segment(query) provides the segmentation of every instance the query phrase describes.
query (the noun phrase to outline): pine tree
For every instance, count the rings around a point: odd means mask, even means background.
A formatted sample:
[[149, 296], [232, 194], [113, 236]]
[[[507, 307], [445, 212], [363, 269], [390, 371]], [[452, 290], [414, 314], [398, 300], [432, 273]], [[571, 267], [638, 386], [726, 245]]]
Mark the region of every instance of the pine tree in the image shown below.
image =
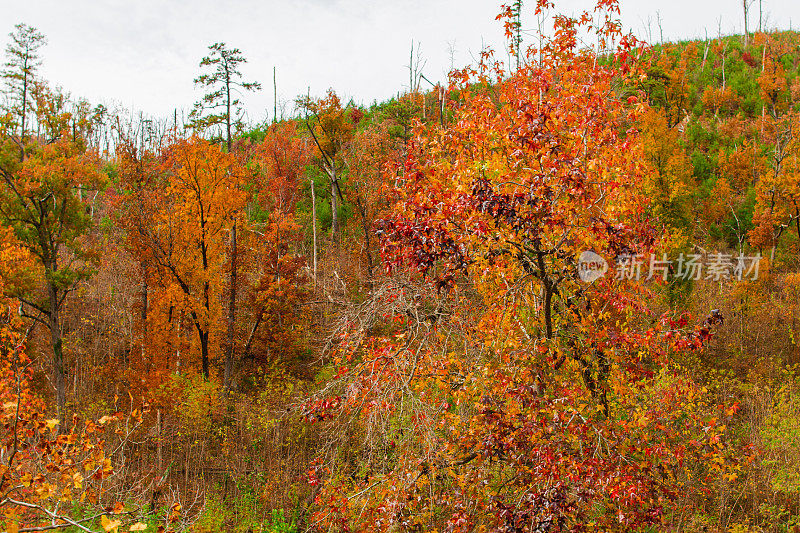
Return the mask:
[[210, 73], [202, 74], [195, 79], [194, 83], [205, 88], [209, 91], [195, 105], [190, 114], [191, 126], [198, 130], [217, 127], [224, 128], [223, 137], [229, 153], [231, 149], [233, 130], [241, 128], [242, 122], [241, 118], [242, 114], [241, 103], [237, 95], [241, 90], [256, 91], [261, 89], [261, 85], [256, 82], [245, 82], [241, 80], [242, 75], [238, 67], [247, 61], [238, 48], [228, 49], [225, 43], [216, 43], [208, 47], [211, 53], [200, 61], [200, 67], [212, 69]]

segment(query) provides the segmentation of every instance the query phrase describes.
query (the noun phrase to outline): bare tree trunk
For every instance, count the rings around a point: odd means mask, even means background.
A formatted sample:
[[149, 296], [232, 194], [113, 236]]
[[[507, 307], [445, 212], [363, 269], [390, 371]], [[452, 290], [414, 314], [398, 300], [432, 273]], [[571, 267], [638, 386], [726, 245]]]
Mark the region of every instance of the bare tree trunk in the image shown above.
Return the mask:
[[657, 17], [657, 22], [659, 30], [660, 42], [660, 44], [663, 48], [663, 34], [662, 19], [660, 13], [660, 11], [656, 11]]
[[[25, 157], [25, 142], [26, 126], [27, 104], [28, 80], [28, 76], [26, 72], [23, 77], [22, 105], [21, 112], [21, 123], [20, 162], [24, 161]], [[27, 59], [26, 64], [25, 68], [27, 68]]]
[[441, 87], [440, 92], [441, 96], [440, 97], [440, 123], [443, 128], [445, 124], [445, 118], [446, 96], [446, 91], [444, 87]]
[[310, 178], [312, 206], [312, 221], [313, 243], [313, 276], [314, 288], [316, 288], [317, 276], [317, 223], [316, 202], [314, 180]]
[[235, 330], [236, 300], [237, 286], [237, 237], [236, 226], [235, 222], [231, 229], [231, 244], [230, 291], [227, 322], [227, 341], [225, 358], [224, 379], [224, 385], [223, 389], [226, 396], [231, 390], [232, 373], [235, 350], [235, 340], [234, 342]]
[[762, 24], [763, 8], [763, 4], [762, 0], [759, 0], [759, 12], [758, 27], [758, 31], [761, 32], [763, 31]]
[[742, 0], [743, 13], [744, 17], [744, 39], [745, 39], [744, 43], [745, 49], [748, 45], [749, 38], [748, 27], [748, 19], [749, 3], [753, 0]]
[[726, 88], [726, 82], [725, 65], [728, 42], [726, 40], [724, 47], [723, 46], [722, 63], [722, 86], [723, 92]]
[[331, 168], [331, 196], [330, 198], [332, 214], [332, 220], [331, 231], [334, 242], [338, 242], [338, 216], [337, 183], [336, 168], [334, 163]]
[[180, 375], [181, 369], [181, 344], [182, 340], [181, 336], [181, 332], [183, 317], [183, 312], [181, 312], [178, 317], [176, 331], [175, 330], [176, 338], [176, 374]]
[[232, 141], [232, 137], [231, 133], [232, 129], [231, 120], [231, 95], [230, 78], [226, 76], [226, 144], [228, 153], [231, 153]]
[[373, 280], [374, 263], [372, 255], [371, 246], [371, 237], [370, 233], [371, 228], [364, 216], [363, 221], [364, 221], [363, 226], [367, 258], [368, 278], [369, 276], [368, 283], [369, 287], [372, 288]]
[[146, 352], [145, 347], [147, 339], [147, 325], [148, 307], [149, 303], [148, 298], [148, 293], [149, 289], [147, 281], [147, 273], [143, 264], [142, 297], [142, 308], [140, 316], [142, 324], [142, 331], [140, 345], [140, 354], [143, 361], [147, 353]]
[[793, 200], [793, 204], [795, 208], [795, 225], [798, 237], [799, 241], [800, 239], [800, 207], [799, 207], [797, 202]]
[[162, 431], [162, 415], [160, 409], [157, 409], [156, 429], [157, 435], [157, 472], [162, 473], [163, 456]]
[[[202, 371], [205, 380], [208, 381], [210, 374], [210, 352], [209, 348], [210, 336], [210, 326], [208, 322], [208, 318], [206, 319], [205, 330], [201, 325], [198, 315], [195, 311], [192, 311], [192, 317], [200, 339]], [[210, 297], [210, 283], [207, 278], [203, 284], [203, 300], [204, 310], [209, 318], [211, 314]], [[203, 271], [207, 273], [209, 268], [208, 259], [208, 246], [203, 237], [200, 248], [202, 259]]]
[[414, 93], [414, 83], [413, 60], [413, 56], [414, 44], [412, 39], [410, 56], [409, 69], [409, 93]]
[[258, 311], [257, 315], [249, 334], [241, 355], [240, 361], [246, 360], [250, 355], [251, 350], [253, 341], [258, 328], [263, 319], [263, 313], [264, 315], [263, 309]]
[[63, 347], [62, 336], [59, 313], [59, 293], [56, 287], [51, 283], [48, 285], [49, 307], [49, 327], [51, 335], [51, 344], [53, 351], [54, 384], [56, 391], [57, 406], [59, 423], [59, 431], [62, 433], [67, 430], [66, 409], [66, 388], [63, 355]]
[[207, 382], [210, 376], [209, 347], [209, 332], [203, 330], [196, 322], [196, 329], [197, 327], [200, 342], [201, 354], [201, 362], [203, 377]]
[[[764, 131], [765, 111], [766, 105], [762, 101], [762, 112], [761, 123], [760, 134], [763, 138]], [[762, 68], [761, 73], [763, 74], [765, 70], [765, 66], [766, 52], [768, 44], [768, 40], [764, 45], [762, 49]]]

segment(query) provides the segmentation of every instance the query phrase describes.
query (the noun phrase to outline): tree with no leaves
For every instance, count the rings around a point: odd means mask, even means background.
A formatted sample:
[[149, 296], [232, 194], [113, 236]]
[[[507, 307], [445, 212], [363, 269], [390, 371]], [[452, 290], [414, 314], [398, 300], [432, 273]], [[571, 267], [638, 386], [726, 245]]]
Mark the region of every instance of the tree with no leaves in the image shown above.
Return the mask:
[[746, 48], [749, 41], [748, 18], [750, 10], [751, 5], [753, 4], [754, 0], [742, 0], [742, 4], [744, 19], [744, 40], [745, 38], [744, 44]]

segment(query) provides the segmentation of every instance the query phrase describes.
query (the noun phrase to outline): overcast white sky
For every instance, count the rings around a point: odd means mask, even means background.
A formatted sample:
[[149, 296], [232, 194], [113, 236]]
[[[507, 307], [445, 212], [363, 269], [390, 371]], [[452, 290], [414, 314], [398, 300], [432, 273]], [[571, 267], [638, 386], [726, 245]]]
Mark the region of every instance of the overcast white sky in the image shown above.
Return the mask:
[[[263, 120], [272, 114], [272, 69], [277, 68], [278, 100], [290, 102], [309, 87], [313, 96], [333, 87], [340, 95], [365, 104], [388, 98], [408, 84], [408, 59], [411, 41], [420, 42], [426, 78], [443, 81], [450, 66], [452, 46], [456, 67], [468, 64], [484, 42], [505, 54], [502, 26], [494, 20], [502, 0], [72, 0], [0, 0], [0, 43], [19, 21], [36, 27], [48, 36], [42, 75], [76, 95], [94, 102], [116, 103], [157, 116], [171, 116], [175, 108], [188, 109], [200, 95], [191, 82], [198, 72], [197, 64], [212, 42], [221, 41], [242, 50], [249, 61], [242, 69], [248, 81], [259, 81], [265, 87], [260, 93], [243, 97], [250, 120]], [[659, 39], [655, 13], [660, 12], [664, 40], [715, 35], [720, 24], [724, 33], [742, 32], [741, 0], [622, 0], [623, 24], [642, 37], [649, 16], [654, 40]], [[761, 0], [768, 28], [800, 27], [800, 0]], [[591, 0], [556, 0], [556, 10], [574, 14], [593, 5]], [[524, 30], [534, 29], [533, 0], [527, 1], [523, 17]], [[754, 0], [751, 28], [758, 22], [758, 0]]]

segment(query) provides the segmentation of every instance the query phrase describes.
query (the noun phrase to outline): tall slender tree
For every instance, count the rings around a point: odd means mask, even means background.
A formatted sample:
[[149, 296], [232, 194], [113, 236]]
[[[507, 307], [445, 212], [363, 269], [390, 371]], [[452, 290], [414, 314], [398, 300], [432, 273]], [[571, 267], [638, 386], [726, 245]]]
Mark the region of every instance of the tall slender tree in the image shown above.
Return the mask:
[[331, 232], [333, 239], [337, 242], [339, 229], [338, 214], [338, 200], [343, 200], [340, 182], [345, 165], [343, 157], [344, 149], [353, 137], [355, 129], [347, 106], [342, 106], [341, 101], [333, 90], [329, 90], [325, 98], [313, 98], [306, 96], [297, 100], [298, 107], [303, 110], [305, 117], [305, 124], [318, 150], [319, 156], [319, 166], [328, 178], [330, 183], [330, 197], [332, 221], [331, 226]]
[[515, 58], [515, 65], [518, 70], [522, 59], [521, 49], [522, 45], [522, 27], [521, 20], [523, 4], [523, 0], [514, 0], [511, 6], [512, 13], [512, 17], [511, 21], [512, 25], [512, 35], [510, 43], [512, 47], [512, 52]]
[[[0, 222], [12, 228], [18, 241], [28, 249], [36, 264], [35, 272], [10, 277], [6, 293], [22, 301], [22, 314], [42, 324], [49, 329], [53, 354], [52, 377], [62, 429], [66, 427], [66, 390], [62, 334], [61, 312], [67, 295], [83, 280], [91, 275], [95, 256], [84, 238], [92, 226], [91, 212], [82, 199], [81, 191], [103, 189], [106, 177], [100, 170], [99, 160], [93, 152], [87, 149], [84, 139], [70, 135], [52, 135], [37, 143], [28, 143], [23, 162], [18, 160], [11, 147], [18, 145], [18, 141], [3, 127], [0, 131]], [[64, 128], [71, 122], [69, 115], [59, 115], [59, 121], [52, 117], [43, 119]]]
[[12, 114], [17, 117], [18, 139], [14, 142], [18, 143], [20, 161], [24, 160], [25, 152], [26, 134], [30, 125], [28, 121], [32, 99], [31, 95], [38, 68], [41, 64], [40, 48], [46, 44], [46, 37], [33, 27], [21, 23], [15, 26], [15, 31], [9, 34], [11, 41], [6, 48], [6, 60], [3, 66], [2, 75], [4, 80]]
[[743, 15], [744, 21], [744, 44], [746, 48], [748, 46], [749, 40], [748, 19], [750, 8], [755, 0], [742, 0]]
[[[223, 128], [223, 138], [229, 154], [232, 149], [232, 140], [234, 132], [242, 127], [242, 110], [239, 96], [242, 91], [258, 91], [262, 86], [256, 82], [244, 82], [239, 66], [247, 61], [238, 48], [227, 48], [226, 43], [216, 43], [209, 46], [210, 54], [201, 60], [200, 67], [211, 70], [194, 79], [195, 85], [203, 86], [208, 91], [200, 101], [196, 103], [190, 115], [192, 126], [196, 129]], [[230, 381], [230, 362], [233, 357], [234, 344], [233, 339], [236, 317], [236, 302], [237, 268], [236, 259], [237, 243], [236, 222], [230, 227], [230, 252], [231, 256], [229, 276], [230, 289], [228, 306], [226, 354], [225, 379], [227, 392]], [[204, 355], [204, 374], [208, 376], [207, 365], [207, 357]]]
[[[61, 431], [66, 428], [66, 393], [61, 314], [66, 297], [80, 281], [91, 275], [94, 255], [84, 238], [92, 226], [92, 216], [83, 201], [83, 191], [103, 188], [105, 180], [95, 153], [88, 149], [83, 130], [76, 125], [76, 115], [81, 114], [80, 106], [74, 106], [75, 113], [68, 112], [69, 100], [62, 94], [49, 88], [35, 77], [41, 62], [39, 50], [47, 41], [35, 28], [20, 23], [10, 35], [2, 76], [8, 96], [5, 119], [0, 122], [0, 223], [10, 227], [19, 243], [29, 251], [37, 267], [7, 276], [6, 293], [22, 302], [21, 314], [47, 327], [50, 333], [53, 356], [51, 381], [55, 389]], [[30, 122], [34, 111], [41, 130], [32, 136]]]
[[221, 302], [224, 284], [223, 280], [226, 257], [226, 234], [231, 234], [234, 223], [243, 206], [244, 198], [240, 188], [242, 169], [235, 157], [209, 142], [195, 137], [188, 140], [175, 140], [159, 156], [160, 162], [139, 175], [135, 150], [129, 145], [122, 147], [121, 158], [122, 179], [130, 188], [126, 201], [125, 223], [131, 233], [132, 249], [141, 261], [152, 266], [155, 277], [152, 284], [151, 310], [148, 319], [172, 324], [177, 314], [186, 314], [196, 332], [196, 344], [203, 375], [207, 380], [210, 375], [212, 358], [216, 356], [225, 321]]
[[194, 80], [195, 86], [201, 86], [207, 91], [201, 100], [196, 103], [190, 114], [191, 126], [198, 130], [204, 130], [210, 128], [222, 128], [222, 137], [230, 153], [234, 130], [241, 128], [243, 114], [239, 97], [243, 91], [259, 91], [261, 87], [260, 83], [243, 81], [239, 65], [248, 62], [239, 49], [235, 48], [229, 49], [225, 43], [216, 43], [209, 46], [210, 54], [201, 60], [200, 67], [211, 71], [202, 74]]

